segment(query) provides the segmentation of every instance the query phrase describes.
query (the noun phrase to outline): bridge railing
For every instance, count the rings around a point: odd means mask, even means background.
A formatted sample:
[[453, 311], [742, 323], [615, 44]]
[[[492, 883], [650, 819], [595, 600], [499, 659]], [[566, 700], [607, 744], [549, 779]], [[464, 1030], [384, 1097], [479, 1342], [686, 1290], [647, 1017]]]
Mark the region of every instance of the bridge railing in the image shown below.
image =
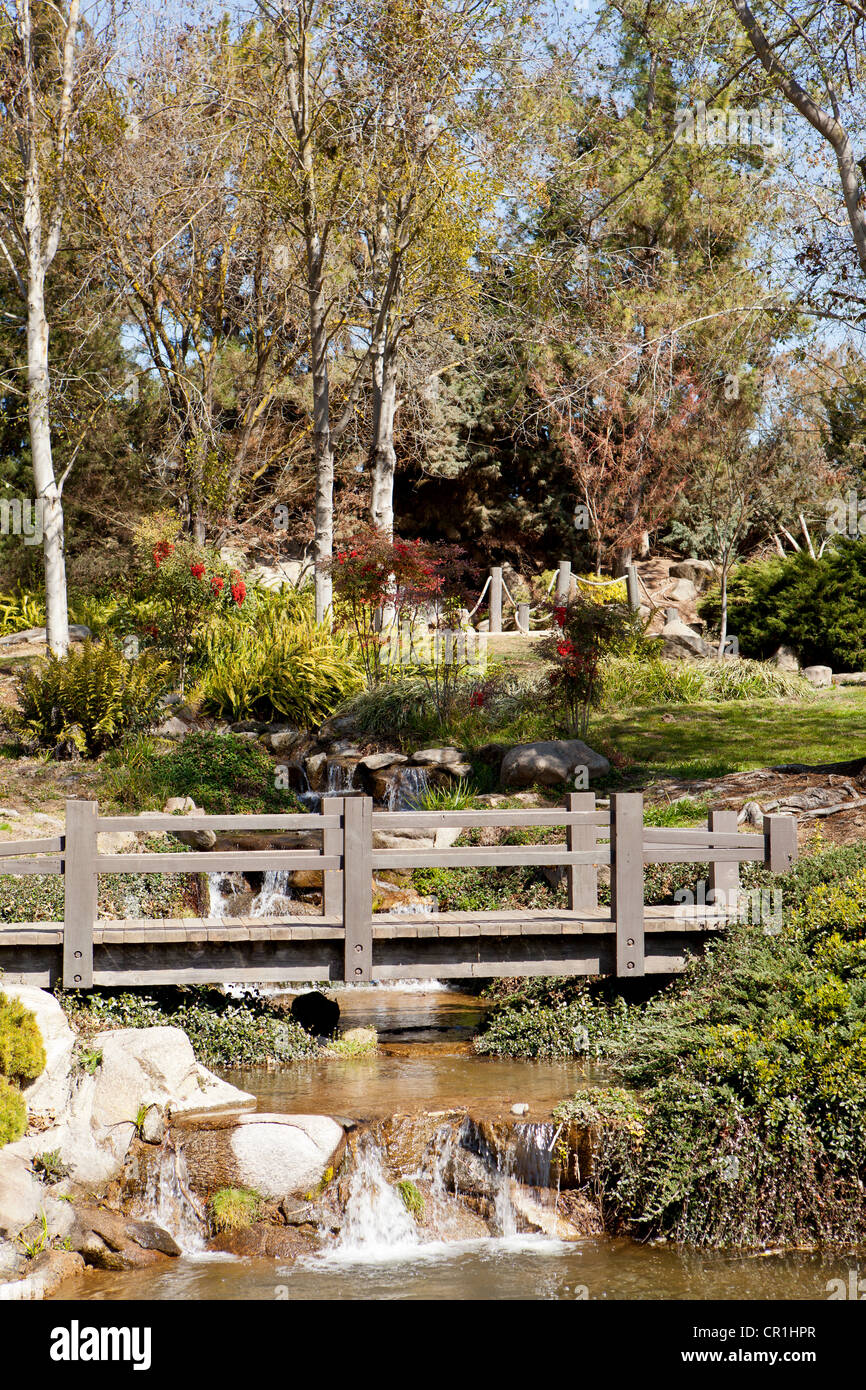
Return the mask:
[[[487, 808], [470, 811], [377, 811], [368, 797], [326, 797], [319, 813], [284, 815], [100, 816], [97, 802], [69, 800], [66, 804], [66, 834], [58, 838], [0, 844], [0, 874], [64, 874], [63, 977], [66, 988], [91, 988], [93, 981], [94, 929], [98, 921], [98, 878], [101, 873], [175, 873], [294, 869], [322, 873], [324, 926], [342, 925], [345, 980], [362, 981], [374, 978], [373, 875], [392, 869], [535, 866], [563, 868], [567, 889], [567, 909], [544, 914], [547, 931], [580, 920], [609, 923], [615, 934], [616, 974], [631, 977], [645, 973], [644, 864], [707, 862], [715, 901], [722, 903], [715, 920], [724, 922], [725, 903], [736, 904], [740, 862], [761, 860], [775, 872], [784, 872], [796, 857], [796, 820], [784, 815], [765, 816], [763, 837], [738, 831], [736, 811], [710, 811], [706, 830], [645, 826], [642, 794], [613, 794], [609, 811], [598, 807], [593, 793], [569, 793], [562, 808]], [[308, 843], [300, 848], [227, 848], [161, 853], [99, 852], [98, 835], [115, 832], [186, 833], [193, 831], [303, 833]], [[549, 829], [563, 827], [564, 839], [558, 843], [472, 845], [435, 845], [435, 832], [443, 830]], [[598, 871], [610, 865], [611, 906], [609, 915], [598, 907]], [[381, 834], [415, 834], [429, 841], [432, 830], [434, 843], [380, 847]], [[450, 914], [434, 913], [430, 922], [446, 922]], [[304, 924], [315, 932], [317, 918], [304, 917]], [[155, 941], [159, 921], [136, 924], [153, 928]]]

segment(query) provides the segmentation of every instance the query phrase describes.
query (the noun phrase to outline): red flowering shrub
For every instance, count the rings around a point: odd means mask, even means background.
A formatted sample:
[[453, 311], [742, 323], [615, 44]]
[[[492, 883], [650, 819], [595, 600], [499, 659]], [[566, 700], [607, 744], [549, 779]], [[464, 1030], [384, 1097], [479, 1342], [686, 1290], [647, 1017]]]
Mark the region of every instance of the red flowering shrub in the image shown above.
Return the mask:
[[136, 535], [135, 544], [140, 570], [135, 586], [139, 603], [143, 602], [147, 615], [140, 631], [153, 645], [170, 654], [178, 664], [181, 692], [184, 688], [187, 664], [195, 641], [216, 616], [236, 613], [246, 596], [246, 587], [238, 569], [228, 571], [217, 554], [180, 535], [180, 526], [177, 517], [160, 514], [143, 523]]
[[598, 704], [601, 696], [600, 664], [604, 656], [617, 654], [633, 648], [642, 636], [639, 618], [623, 605], [612, 603], [603, 605], [578, 597], [564, 605], [556, 605], [552, 614], [555, 631], [542, 645], [542, 653], [552, 664], [549, 680], [562, 704], [569, 730], [574, 736], [585, 737], [591, 708]]
[[448, 582], [456, 565], [457, 547], [434, 546], [419, 540], [390, 539], [372, 528], [359, 534], [338, 550], [326, 567], [332, 576], [338, 619], [353, 630], [360, 649], [368, 685], [372, 687], [380, 682], [389, 663], [391, 635], [422, 620], [426, 626], [429, 608], [441, 609], [452, 601], [447, 596]]

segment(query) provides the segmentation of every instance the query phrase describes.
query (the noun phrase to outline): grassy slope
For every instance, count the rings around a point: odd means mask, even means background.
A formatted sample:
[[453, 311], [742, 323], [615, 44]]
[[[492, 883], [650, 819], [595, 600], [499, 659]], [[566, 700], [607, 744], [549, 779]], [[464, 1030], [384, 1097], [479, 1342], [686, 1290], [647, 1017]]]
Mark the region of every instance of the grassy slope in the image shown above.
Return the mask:
[[631, 709], [616, 715], [604, 711], [593, 718], [589, 735], [590, 744], [605, 742], [634, 760], [633, 774], [688, 776], [714, 776], [727, 772], [798, 761], [814, 765], [866, 756], [866, 691], [854, 687], [833, 689], [814, 701], [800, 704], [774, 701], [746, 701], [692, 706], [672, 705]]

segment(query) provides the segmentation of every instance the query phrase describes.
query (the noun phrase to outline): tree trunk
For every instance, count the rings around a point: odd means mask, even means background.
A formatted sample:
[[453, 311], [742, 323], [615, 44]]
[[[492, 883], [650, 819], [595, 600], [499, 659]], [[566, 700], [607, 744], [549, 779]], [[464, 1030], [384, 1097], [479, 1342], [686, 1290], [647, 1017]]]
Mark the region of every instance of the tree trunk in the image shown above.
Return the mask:
[[38, 189], [28, 189], [29, 219], [25, 212], [25, 222], [31, 234], [28, 260], [27, 319], [28, 410], [32, 465], [38, 506], [41, 510], [45, 579], [47, 647], [55, 656], [63, 657], [68, 649], [69, 639], [64, 541], [64, 522], [60, 489], [55, 478], [50, 430], [49, 397], [50, 384], [48, 350], [49, 333], [44, 294], [44, 272], [41, 255], [41, 224]]
[[727, 640], [728, 616], [727, 569], [727, 564], [723, 564], [721, 575], [721, 605], [720, 636], [717, 656], [720, 660], [724, 657]]
[[370, 513], [372, 524], [389, 538], [393, 539], [394, 527], [393, 497], [396, 457], [393, 438], [397, 383], [396, 364], [386, 346], [374, 359], [373, 384], [373, 439], [371, 453], [371, 490]]
[[309, 298], [310, 308], [314, 433], [314, 444], [316, 463], [316, 491], [314, 556], [316, 564], [315, 581], [315, 616], [318, 623], [329, 621], [332, 605], [332, 579], [326, 567], [333, 554], [334, 478], [334, 459], [330, 425], [330, 407], [325, 298], [321, 275], [316, 275], [311, 278]]

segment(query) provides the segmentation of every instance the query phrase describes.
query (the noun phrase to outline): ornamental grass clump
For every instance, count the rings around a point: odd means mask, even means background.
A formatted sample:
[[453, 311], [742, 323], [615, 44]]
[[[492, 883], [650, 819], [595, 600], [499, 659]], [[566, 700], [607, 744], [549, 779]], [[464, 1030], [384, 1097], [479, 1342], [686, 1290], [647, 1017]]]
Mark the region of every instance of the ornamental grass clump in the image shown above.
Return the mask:
[[326, 625], [318, 625], [309, 614], [299, 613], [295, 618], [266, 607], [256, 623], [212, 628], [203, 640], [204, 671], [196, 691], [203, 712], [234, 718], [259, 718], [268, 722], [277, 718], [304, 729], [315, 728], [364, 685], [356, 649], [347, 633], [332, 633]]

